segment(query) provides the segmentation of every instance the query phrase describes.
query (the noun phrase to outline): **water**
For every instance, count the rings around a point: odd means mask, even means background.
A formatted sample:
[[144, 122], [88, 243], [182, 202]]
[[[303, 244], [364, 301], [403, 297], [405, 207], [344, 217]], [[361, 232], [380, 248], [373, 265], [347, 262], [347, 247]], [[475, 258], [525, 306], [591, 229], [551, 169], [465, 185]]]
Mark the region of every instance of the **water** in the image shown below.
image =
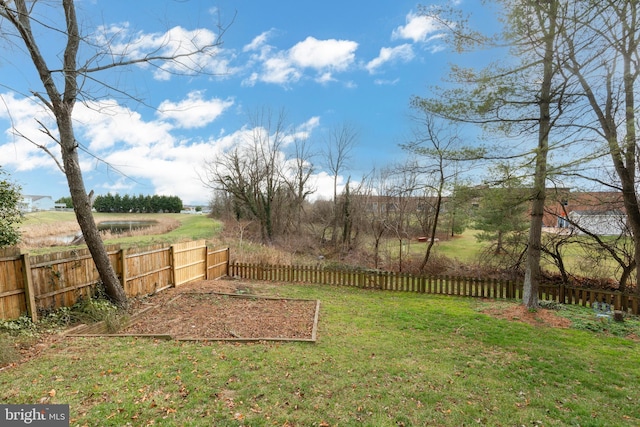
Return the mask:
[[[115, 220], [113, 221], [103, 221], [97, 224], [97, 227], [100, 232], [105, 232], [107, 231], [114, 235], [122, 234], [130, 231], [148, 228], [158, 223], [154, 220]], [[84, 243], [82, 233], [56, 236], [52, 239], [58, 244], [68, 244], [72, 245]]]

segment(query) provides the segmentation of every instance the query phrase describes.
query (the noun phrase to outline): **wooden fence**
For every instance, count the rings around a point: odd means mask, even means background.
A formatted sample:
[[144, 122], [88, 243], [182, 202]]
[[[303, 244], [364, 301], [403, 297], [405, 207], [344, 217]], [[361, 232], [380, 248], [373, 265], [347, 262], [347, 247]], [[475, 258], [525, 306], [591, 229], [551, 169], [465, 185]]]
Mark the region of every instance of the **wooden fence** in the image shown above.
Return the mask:
[[[76, 250], [33, 256], [22, 254], [15, 250], [6, 250], [0, 254], [0, 319], [14, 319], [27, 312], [35, 322], [39, 311], [74, 305], [79, 298], [91, 295], [100, 279], [92, 259], [87, 249]], [[150, 294], [174, 286], [178, 286], [195, 280], [214, 279], [224, 276], [228, 273], [229, 249], [214, 250], [208, 249], [204, 240], [168, 245], [155, 245], [142, 248], [122, 249], [118, 246], [108, 246], [106, 251], [128, 297]]]
[[[229, 275], [252, 280], [276, 281], [349, 286], [360, 288], [472, 297], [504, 299], [521, 299], [523, 295], [523, 284], [505, 280], [441, 276], [418, 276], [409, 274], [367, 270], [355, 270], [335, 269], [312, 266], [284, 266], [232, 263], [229, 267]], [[598, 301], [613, 305], [617, 309], [637, 315], [640, 314], [640, 299], [638, 295], [605, 290], [589, 289], [559, 285], [550, 285], [540, 284], [539, 289], [539, 299], [574, 305], [591, 306]]]

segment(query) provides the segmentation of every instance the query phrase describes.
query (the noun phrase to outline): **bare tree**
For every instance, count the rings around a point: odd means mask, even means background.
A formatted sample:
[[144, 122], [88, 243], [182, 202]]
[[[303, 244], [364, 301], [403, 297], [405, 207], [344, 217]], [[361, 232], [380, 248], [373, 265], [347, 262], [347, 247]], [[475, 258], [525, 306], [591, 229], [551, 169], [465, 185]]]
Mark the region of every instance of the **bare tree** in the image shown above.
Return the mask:
[[425, 177], [415, 160], [411, 159], [405, 163], [396, 166], [388, 171], [386, 191], [387, 204], [386, 208], [387, 214], [387, 226], [389, 234], [394, 236], [398, 244], [398, 271], [402, 272], [404, 268], [404, 255], [410, 253], [411, 232], [415, 229], [416, 218], [419, 223], [425, 218], [421, 214], [425, 214], [423, 197], [428, 186], [425, 185]]
[[[563, 67], [578, 83], [586, 109], [583, 117], [577, 124], [589, 129], [596, 133], [605, 145], [617, 177], [617, 183], [600, 183], [621, 191], [634, 245], [634, 264], [636, 271], [636, 283], [640, 283], [640, 203], [637, 192], [637, 173], [640, 168], [638, 161], [637, 116], [638, 104], [636, 100], [638, 80], [640, 76], [640, 12], [637, 0], [571, 2], [571, 23], [560, 33], [567, 52]], [[636, 291], [640, 294], [640, 286], [636, 286]]]
[[338, 209], [338, 181], [340, 176], [345, 170], [351, 160], [352, 152], [358, 142], [358, 135], [356, 129], [350, 123], [344, 123], [330, 130], [326, 140], [326, 150], [324, 154], [326, 165], [333, 177], [333, 217], [331, 241], [333, 245], [337, 244], [338, 229], [338, 225], [340, 213]]
[[293, 216], [294, 226], [296, 232], [300, 232], [302, 227], [302, 221], [305, 203], [311, 195], [315, 192], [315, 188], [309, 187], [309, 179], [315, 170], [312, 161], [314, 154], [311, 150], [311, 145], [307, 137], [296, 136], [294, 139], [294, 149], [287, 162], [284, 179], [288, 186], [292, 199], [292, 209], [290, 209]]
[[385, 170], [379, 171], [374, 170], [366, 181], [363, 182], [363, 190], [359, 197], [363, 199], [363, 214], [366, 226], [373, 237], [374, 263], [374, 269], [380, 268], [380, 246], [383, 237], [388, 231], [388, 210], [385, 203], [388, 186], [387, 177], [387, 173]]
[[481, 159], [484, 154], [484, 149], [464, 147], [462, 140], [455, 125], [439, 119], [423, 108], [422, 103], [418, 102], [412, 104], [419, 114], [414, 118], [417, 123], [412, 141], [401, 146], [419, 158], [418, 168], [427, 176], [433, 177], [424, 183], [431, 185], [430, 191], [435, 195], [434, 208], [434, 217], [429, 231], [427, 248], [420, 266], [420, 271], [424, 270], [428, 261], [435, 242], [443, 200], [445, 188], [455, 177], [458, 171], [456, 163], [463, 161], [471, 161]]
[[[42, 2], [21, 0], [0, 0], [0, 13], [3, 35], [8, 42], [18, 39], [24, 45], [43, 86], [44, 91], [33, 90], [32, 94], [55, 118], [58, 130], [48, 129], [41, 122], [42, 130], [59, 145], [62, 161], [57, 163], [66, 177], [74, 207], [76, 217], [105, 289], [112, 300], [122, 307], [127, 306], [127, 298], [106, 252], [92, 214], [91, 199], [86, 190], [80, 165], [79, 151], [83, 145], [75, 138], [72, 114], [78, 99], [91, 99], [91, 95], [82, 91], [87, 82], [100, 83], [97, 73], [113, 68], [145, 63], [157, 66], [161, 63], [177, 63], [193, 72], [197, 64], [188, 60], [196, 54], [212, 54], [220, 42], [217, 38], [213, 43], [199, 44], [197, 40], [186, 50], [164, 56], [161, 49], [133, 58], [110, 50], [108, 45], [97, 46], [94, 42], [84, 39], [80, 32], [74, 0], [62, 0], [61, 5], [64, 15], [64, 25], [59, 29], [40, 21], [43, 11], [37, 10]], [[41, 51], [41, 45], [48, 36], [36, 37], [48, 31], [56, 35], [45, 41], [58, 40], [64, 35], [63, 55], [48, 57], [60, 59], [60, 64], [51, 65]], [[96, 53], [79, 65], [79, 53], [85, 48]], [[123, 94], [114, 87], [105, 84], [105, 88]], [[40, 147], [56, 158], [45, 146]], [[37, 25], [38, 31], [32, 29]]]
[[[286, 124], [286, 115], [284, 111], [274, 114], [267, 108], [261, 108], [251, 117], [252, 125], [245, 138], [225, 152], [212, 159], [206, 159], [203, 182], [211, 188], [231, 194], [239, 212], [246, 212], [259, 225], [261, 238], [264, 243], [271, 244], [275, 236], [286, 231], [289, 224], [297, 218], [303, 207], [303, 202], [312, 192], [307, 183], [314, 166], [310, 162], [310, 152], [306, 143], [296, 137], [296, 131]], [[286, 159], [285, 150], [290, 143], [294, 145], [293, 159]]]

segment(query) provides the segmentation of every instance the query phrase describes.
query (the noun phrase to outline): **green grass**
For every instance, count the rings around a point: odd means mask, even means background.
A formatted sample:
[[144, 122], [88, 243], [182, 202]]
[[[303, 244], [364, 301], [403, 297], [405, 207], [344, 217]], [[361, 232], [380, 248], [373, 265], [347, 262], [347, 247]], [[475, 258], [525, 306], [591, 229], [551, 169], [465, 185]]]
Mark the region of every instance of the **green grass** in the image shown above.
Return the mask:
[[475, 263], [486, 244], [477, 241], [476, 236], [480, 231], [474, 230], [465, 230], [465, 232], [460, 235], [455, 236], [449, 240], [439, 242], [434, 246], [436, 254], [443, 255], [464, 262]]
[[[213, 239], [221, 230], [221, 223], [204, 215], [182, 214], [155, 214], [158, 215], [164, 215], [176, 219], [181, 222], [179, 227], [165, 234], [134, 236], [108, 240], [104, 243], [111, 244], [120, 244], [124, 246], [135, 245], [145, 245], [157, 243], [169, 243], [184, 240]], [[96, 218], [103, 218], [99, 216]]]
[[38, 357], [16, 367], [0, 372], [0, 403], [33, 403], [50, 396], [52, 403], [69, 403], [73, 425], [252, 426], [500, 426], [634, 426], [640, 424], [640, 368], [637, 357], [640, 347], [638, 341], [586, 331], [549, 328], [499, 320], [477, 311], [483, 303], [470, 299], [360, 290], [337, 287], [252, 284], [260, 293], [322, 300], [318, 343], [241, 344], [191, 343], [125, 338], [63, 338]]
[[72, 221], [76, 220], [74, 213], [69, 211], [38, 211], [40, 212], [27, 213], [25, 214], [21, 223], [21, 226], [26, 226], [44, 224], [54, 224], [58, 222]]

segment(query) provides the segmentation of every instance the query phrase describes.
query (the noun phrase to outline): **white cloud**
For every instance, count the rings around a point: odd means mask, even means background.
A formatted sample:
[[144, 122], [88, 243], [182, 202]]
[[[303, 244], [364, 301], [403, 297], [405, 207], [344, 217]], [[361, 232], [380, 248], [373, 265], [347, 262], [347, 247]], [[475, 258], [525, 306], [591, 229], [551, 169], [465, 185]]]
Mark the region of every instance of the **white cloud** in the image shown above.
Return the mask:
[[323, 84], [331, 82], [336, 80], [331, 72], [325, 72], [317, 77], [315, 80], [319, 83]]
[[[204, 157], [212, 156], [217, 152], [216, 141], [203, 141], [196, 143], [174, 143], [161, 148], [157, 145], [147, 147], [133, 146], [128, 149], [115, 152], [105, 158], [110, 163], [116, 165], [121, 172], [135, 180], [148, 180], [153, 187], [153, 194], [178, 195], [186, 203], [204, 202], [209, 198], [207, 193], [199, 179], [195, 169], [201, 164]], [[107, 191], [117, 191], [127, 184], [131, 185], [131, 180], [119, 180], [112, 184], [105, 186]]]
[[334, 73], [343, 72], [353, 65], [358, 44], [354, 41], [333, 39], [319, 40], [313, 37], [308, 37], [303, 41], [296, 44], [288, 50], [278, 50], [266, 43], [269, 33], [263, 33], [254, 39], [250, 44], [245, 46], [243, 50], [257, 52], [251, 57], [250, 66], [255, 64], [260, 69], [251, 73], [250, 77], [243, 81], [243, 85], [252, 86], [259, 82], [271, 83], [285, 85], [297, 82], [304, 77], [305, 70], [310, 70], [316, 73], [315, 80], [320, 83], [335, 81]]
[[243, 47], [243, 52], [256, 51], [260, 50], [264, 46], [265, 46], [272, 33], [272, 30], [266, 31], [257, 36], [248, 44]]
[[118, 147], [120, 143], [135, 146], [151, 146], [155, 141], [172, 139], [170, 132], [172, 127], [168, 122], [160, 121], [145, 121], [140, 114], [120, 105], [115, 100], [104, 100], [99, 103], [76, 104], [73, 115], [76, 127], [76, 132], [85, 146], [92, 152], [98, 153]]
[[312, 68], [318, 70], [330, 69], [339, 70], [345, 70], [354, 62], [355, 54], [358, 44], [352, 41], [331, 39], [327, 40], [319, 40], [313, 37], [308, 37], [303, 41], [298, 43], [290, 49], [289, 56], [294, 63], [298, 66]]
[[376, 72], [378, 68], [387, 63], [402, 62], [410, 62], [415, 56], [412, 46], [409, 44], [404, 44], [392, 48], [386, 47], [381, 48], [379, 55], [368, 63], [366, 65], [366, 69], [372, 74]]
[[[230, 65], [230, 60], [225, 56], [229, 54], [218, 45], [218, 35], [206, 28], [190, 30], [177, 26], [170, 29], [164, 33], [147, 33], [139, 32], [132, 35], [129, 29], [129, 24], [124, 24], [99, 27], [96, 36], [97, 43], [108, 47], [113, 62], [126, 61], [142, 59], [150, 55], [162, 57], [170, 57], [175, 59], [168, 61], [160, 60], [154, 62], [153, 73], [155, 80], [169, 80], [173, 74], [180, 74], [191, 75], [203, 72], [220, 76], [227, 75], [236, 71]], [[151, 69], [148, 63], [142, 62], [137, 65], [143, 68]]]
[[288, 83], [296, 82], [302, 77], [302, 71], [295, 67], [292, 63], [286, 56], [280, 55], [281, 56], [269, 58], [263, 62], [263, 73], [257, 76], [257, 79], [267, 83], [285, 84]]
[[[176, 118], [172, 116], [161, 116], [148, 120], [114, 101], [110, 100], [92, 104], [77, 104], [74, 113], [76, 136], [89, 151], [90, 155], [81, 152], [81, 165], [87, 187], [102, 193], [110, 192], [177, 195], [187, 204], [208, 202], [210, 195], [209, 190], [202, 183], [199, 176], [204, 160], [213, 158], [224, 150], [247, 143], [255, 130], [246, 126], [230, 134], [220, 135], [206, 139], [179, 139], [173, 132], [177, 129], [172, 123]], [[18, 125], [22, 132], [38, 138], [38, 143], [49, 143], [51, 150], [57, 152], [58, 146], [40, 131], [34, 117], [47, 122], [55, 135], [55, 125], [38, 104], [26, 99], [16, 99], [13, 94], [0, 95], [11, 113], [12, 122], [8, 120], [7, 110], [0, 110], [0, 122], [8, 128], [12, 124]], [[4, 166], [9, 165], [16, 171], [35, 174], [45, 170], [55, 170], [55, 163], [43, 152], [22, 138], [6, 138], [4, 143], [0, 142], [0, 157]], [[319, 117], [314, 116], [292, 128], [292, 136], [285, 142], [292, 142], [294, 138], [307, 139], [321, 123]], [[322, 190], [327, 191], [331, 188], [325, 174], [320, 173], [313, 181], [322, 183]], [[175, 104], [181, 106], [189, 105], [189, 101], [201, 99], [201, 93], [191, 93], [186, 99]], [[285, 153], [280, 153], [281, 160], [285, 162]], [[10, 137], [9, 131], [4, 132]]]
[[189, 129], [203, 127], [211, 123], [217, 118], [226, 110], [234, 105], [234, 101], [230, 99], [224, 100], [213, 98], [208, 100], [204, 99], [202, 91], [192, 91], [187, 96], [187, 98], [178, 102], [167, 101], [163, 101], [158, 108], [158, 114], [160, 118], [173, 120], [177, 127], [185, 128]]
[[[310, 201], [321, 200], [333, 200], [334, 184], [334, 177], [323, 170], [310, 176], [308, 181], [309, 187], [314, 189], [315, 191], [310, 197]], [[344, 190], [346, 183], [345, 177], [340, 175], [337, 178], [337, 191], [340, 195]], [[352, 180], [351, 185], [356, 185]]]
[[14, 93], [0, 94], [0, 120], [6, 120], [8, 126], [4, 133], [6, 137], [6, 142], [0, 144], [0, 166], [12, 166], [17, 171], [29, 171], [37, 168], [50, 169], [56, 169], [55, 161], [42, 149], [37, 147], [36, 144], [44, 147], [59, 158], [60, 149], [55, 141], [43, 132], [39, 122], [51, 129], [53, 137], [58, 137], [55, 128], [55, 121], [48, 111], [41, 105], [28, 98], [16, 98]]
[[301, 124], [295, 129], [294, 129], [289, 137], [285, 139], [285, 145], [293, 143], [296, 140], [300, 141], [309, 139], [313, 130], [318, 128], [320, 124], [320, 119], [318, 116], [314, 116], [305, 122]]
[[430, 41], [433, 35], [442, 29], [442, 26], [432, 17], [418, 15], [410, 11], [406, 18], [406, 25], [397, 27], [392, 34], [392, 40], [403, 39], [409, 39], [416, 43]]
[[383, 85], [390, 85], [392, 86], [397, 84], [400, 80], [399, 78], [395, 78], [397, 79], [390, 80], [380, 79], [376, 79], [374, 80], [374, 84], [382, 86]]

